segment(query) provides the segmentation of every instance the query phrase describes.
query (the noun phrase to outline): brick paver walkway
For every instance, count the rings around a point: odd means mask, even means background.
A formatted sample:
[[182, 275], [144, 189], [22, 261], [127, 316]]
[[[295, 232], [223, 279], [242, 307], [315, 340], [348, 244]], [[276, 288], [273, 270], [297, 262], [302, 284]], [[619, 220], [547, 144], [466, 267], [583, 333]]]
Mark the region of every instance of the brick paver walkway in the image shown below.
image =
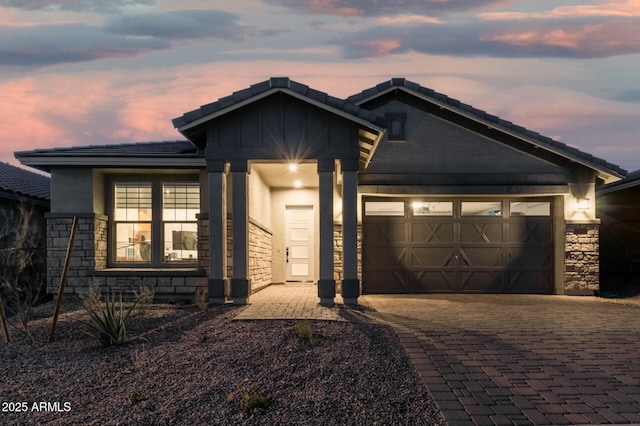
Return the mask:
[[336, 305], [330, 308], [320, 305], [317, 293], [317, 286], [312, 284], [287, 284], [285, 285], [273, 285], [250, 296], [249, 305], [236, 316], [234, 320], [269, 319], [312, 319], [323, 320], [346, 321], [340, 314], [340, 306], [344, 302], [338, 294], [335, 300]]
[[424, 382], [450, 425], [537, 424], [619, 424], [640, 423], [640, 307], [624, 306], [589, 298], [556, 296], [508, 295], [368, 295], [361, 298], [362, 302], [372, 307], [371, 316], [389, 323], [395, 328]]

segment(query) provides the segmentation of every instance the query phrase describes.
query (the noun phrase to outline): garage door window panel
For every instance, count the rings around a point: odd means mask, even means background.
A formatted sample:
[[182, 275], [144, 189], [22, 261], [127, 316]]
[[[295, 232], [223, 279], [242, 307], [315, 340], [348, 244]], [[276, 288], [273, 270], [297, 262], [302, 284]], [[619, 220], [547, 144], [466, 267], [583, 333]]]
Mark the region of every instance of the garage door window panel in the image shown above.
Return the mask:
[[546, 201], [516, 201], [514, 202], [510, 202], [510, 216], [535, 216], [546, 217], [550, 216], [551, 212], [551, 206], [550, 202]]
[[463, 201], [461, 205], [461, 215], [464, 216], [500, 216], [502, 212], [502, 205], [501, 201]]

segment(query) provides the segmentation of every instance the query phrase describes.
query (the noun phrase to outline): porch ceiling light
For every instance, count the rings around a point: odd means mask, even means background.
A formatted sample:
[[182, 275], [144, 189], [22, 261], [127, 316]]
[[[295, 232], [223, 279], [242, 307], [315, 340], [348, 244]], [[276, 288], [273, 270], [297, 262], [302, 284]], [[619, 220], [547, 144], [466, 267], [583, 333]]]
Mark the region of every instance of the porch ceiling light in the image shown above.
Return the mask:
[[590, 200], [587, 198], [577, 198], [577, 202], [576, 207], [577, 210], [588, 210], [590, 207]]
[[298, 170], [298, 165], [295, 163], [290, 163], [288, 167], [290, 172], [294, 172]]

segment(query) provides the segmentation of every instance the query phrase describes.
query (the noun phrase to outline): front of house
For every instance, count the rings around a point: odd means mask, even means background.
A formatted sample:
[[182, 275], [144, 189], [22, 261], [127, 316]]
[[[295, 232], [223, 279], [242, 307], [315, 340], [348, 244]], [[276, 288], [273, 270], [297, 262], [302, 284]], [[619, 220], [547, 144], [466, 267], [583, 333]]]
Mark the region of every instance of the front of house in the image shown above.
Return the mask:
[[51, 172], [51, 212], [48, 216], [48, 248], [49, 292], [57, 290], [73, 216], [80, 219], [67, 285], [68, 292], [83, 292], [90, 284], [126, 289], [151, 286], [159, 296], [190, 299], [198, 288], [206, 289], [212, 302], [246, 304], [253, 292], [273, 283], [316, 282], [321, 303], [332, 304], [338, 290], [347, 303], [355, 303], [362, 293], [427, 293], [432, 292], [590, 294], [598, 288], [598, 220], [595, 214], [595, 187], [621, 179], [625, 170], [404, 79], [393, 79], [343, 100], [335, 98], [286, 78], [272, 78], [173, 119], [174, 126], [188, 140], [178, 141], [47, 149], [15, 153], [23, 164]]

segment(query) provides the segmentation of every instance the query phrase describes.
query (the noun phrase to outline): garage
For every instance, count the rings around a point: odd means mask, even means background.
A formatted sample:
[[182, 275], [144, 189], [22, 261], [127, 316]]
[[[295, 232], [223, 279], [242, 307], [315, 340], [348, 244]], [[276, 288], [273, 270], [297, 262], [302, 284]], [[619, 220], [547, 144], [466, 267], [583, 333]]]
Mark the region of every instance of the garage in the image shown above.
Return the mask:
[[552, 198], [494, 198], [490, 199], [468, 198], [434, 199], [363, 197], [362, 267], [363, 293], [553, 293], [553, 241]]

